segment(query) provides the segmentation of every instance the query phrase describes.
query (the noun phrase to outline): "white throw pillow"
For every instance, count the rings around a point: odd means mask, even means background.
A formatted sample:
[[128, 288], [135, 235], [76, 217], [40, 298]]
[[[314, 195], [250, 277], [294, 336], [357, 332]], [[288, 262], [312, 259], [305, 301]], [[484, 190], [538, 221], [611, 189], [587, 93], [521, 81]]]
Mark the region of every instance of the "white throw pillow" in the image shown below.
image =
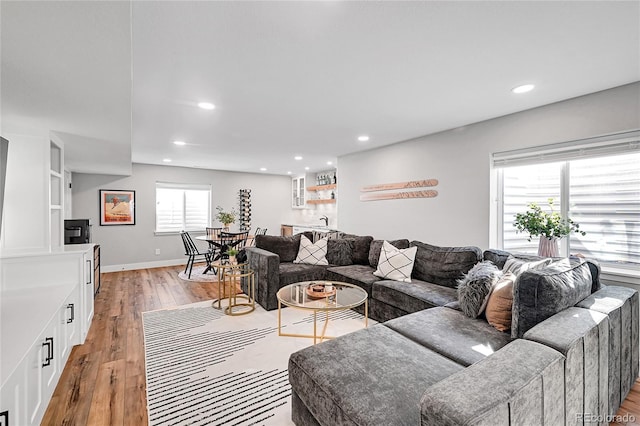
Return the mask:
[[323, 238], [314, 243], [312, 243], [305, 235], [301, 235], [299, 250], [296, 258], [292, 263], [297, 263], [315, 265], [328, 265], [328, 262], [326, 258], [327, 250], [327, 239]]
[[411, 283], [411, 275], [417, 250], [416, 246], [405, 249], [399, 249], [394, 246], [385, 240], [381, 249], [378, 265], [374, 275], [382, 278]]

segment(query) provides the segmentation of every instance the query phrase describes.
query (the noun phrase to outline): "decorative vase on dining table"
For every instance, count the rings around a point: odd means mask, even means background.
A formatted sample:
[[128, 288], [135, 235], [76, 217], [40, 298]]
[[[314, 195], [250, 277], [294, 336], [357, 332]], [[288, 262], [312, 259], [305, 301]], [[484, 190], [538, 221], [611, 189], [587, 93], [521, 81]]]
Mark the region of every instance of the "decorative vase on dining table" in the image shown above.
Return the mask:
[[538, 256], [545, 257], [558, 257], [559, 255], [558, 242], [558, 238], [553, 237], [549, 238], [548, 237], [540, 236], [538, 251]]
[[225, 232], [229, 232], [230, 230], [230, 226], [231, 224], [229, 223], [225, 223], [227, 224], [222, 224], [224, 225], [223, 230]]

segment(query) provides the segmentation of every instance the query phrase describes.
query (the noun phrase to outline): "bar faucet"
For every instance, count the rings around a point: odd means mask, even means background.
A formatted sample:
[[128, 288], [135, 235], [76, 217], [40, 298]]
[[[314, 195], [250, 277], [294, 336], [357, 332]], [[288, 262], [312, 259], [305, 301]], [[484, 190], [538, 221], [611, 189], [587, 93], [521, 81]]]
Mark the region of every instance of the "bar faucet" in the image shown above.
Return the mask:
[[325, 226], [328, 227], [328, 218], [326, 215], [321, 217], [320, 216], [319, 220], [323, 220], [325, 222]]

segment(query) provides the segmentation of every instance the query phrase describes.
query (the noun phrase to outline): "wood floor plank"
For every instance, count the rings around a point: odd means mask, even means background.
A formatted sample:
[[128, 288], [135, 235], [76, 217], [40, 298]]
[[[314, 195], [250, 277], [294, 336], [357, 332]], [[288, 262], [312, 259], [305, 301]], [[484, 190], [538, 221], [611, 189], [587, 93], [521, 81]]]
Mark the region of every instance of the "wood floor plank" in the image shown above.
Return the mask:
[[[217, 298], [217, 283], [187, 282], [178, 278], [178, 273], [183, 269], [177, 266], [133, 271], [121, 271], [102, 274], [102, 288], [96, 297], [94, 318], [85, 343], [74, 347], [41, 424], [70, 426], [91, 425], [116, 425], [139, 426], [147, 424], [146, 398], [146, 384], [144, 372], [144, 350], [141, 318], [143, 312]], [[640, 378], [635, 384], [617, 415], [623, 416], [628, 413], [635, 418], [635, 422], [625, 423], [611, 423], [617, 425], [627, 424], [640, 426]]]
[[88, 419], [88, 424], [98, 426], [102, 425], [107, 426], [124, 425], [124, 414], [126, 363], [124, 359], [117, 360], [104, 363], [100, 366], [96, 383], [96, 387], [92, 399], [92, 407]]
[[146, 382], [143, 370], [142, 374], [130, 376], [128, 375], [126, 378], [125, 388], [127, 397], [126, 396], [124, 412], [125, 410], [124, 426], [135, 426], [148, 425], [146, 403]]

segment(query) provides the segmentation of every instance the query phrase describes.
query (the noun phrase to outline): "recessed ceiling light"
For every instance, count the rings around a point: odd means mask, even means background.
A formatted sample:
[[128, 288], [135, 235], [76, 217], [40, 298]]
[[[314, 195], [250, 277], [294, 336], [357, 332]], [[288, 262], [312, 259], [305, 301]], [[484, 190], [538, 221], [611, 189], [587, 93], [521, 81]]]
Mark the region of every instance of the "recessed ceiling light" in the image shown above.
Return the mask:
[[211, 103], [207, 102], [200, 102], [199, 104], [198, 102], [198, 107], [200, 107], [202, 109], [209, 110], [213, 110], [215, 107], [215, 105]]
[[166, 163], [168, 163], [172, 161], [170, 158], [164, 158], [162, 161]]
[[293, 173], [291, 171], [287, 171], [287, 174], [290, 175]]
[[366, 135], [362, 135], [358, 137], [358, 141], [363, 142], [369, 141], [370, 137]]
[[326, 165], [327, 163], [327, 165], [331, 165], [334, 163], [331, 161], [327, 161]]
[[514, 93], [519, 94], [528, 92], [534, 89], [535, 87], [535, 85], [531, 84], [526, 84], [513, 88], [512, 91]]
[[174, 143], [174, 144], [179, 146], [183, 146], [186, 145], [186, 142], [177, 140], [172, 142]]
[[268, 169], [264, 167], [262, 167], [261, 166], [260, 171], [265, 171]]
[[299, 161], [300, 160], [304, 159], [302, 158], [304, 157], [297, 155], [299, 156], [295, 156], [294, 159]]
[[305, 170], [309, 170], [310, 169], [307, 165], [307, 167], [305, 167]]

